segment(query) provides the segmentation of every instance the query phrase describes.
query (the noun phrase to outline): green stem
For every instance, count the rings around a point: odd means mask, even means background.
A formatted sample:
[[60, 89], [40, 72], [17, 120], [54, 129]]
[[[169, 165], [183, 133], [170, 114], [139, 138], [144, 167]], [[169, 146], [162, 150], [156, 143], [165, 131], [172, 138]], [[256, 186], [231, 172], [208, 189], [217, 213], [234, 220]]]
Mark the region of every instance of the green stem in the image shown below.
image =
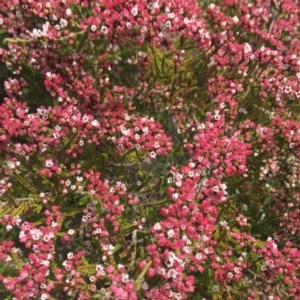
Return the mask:
[[149, 261], [143, 269], [141, 273], [140, 273], [138, 277], [135, 281], [134, 285], [135, 287], [135, 291], [139, 291], [141, 288], [142, 284], [142, 280], [144, 277], [146, 273], [150, 267], [152, 263], [152, 261]]

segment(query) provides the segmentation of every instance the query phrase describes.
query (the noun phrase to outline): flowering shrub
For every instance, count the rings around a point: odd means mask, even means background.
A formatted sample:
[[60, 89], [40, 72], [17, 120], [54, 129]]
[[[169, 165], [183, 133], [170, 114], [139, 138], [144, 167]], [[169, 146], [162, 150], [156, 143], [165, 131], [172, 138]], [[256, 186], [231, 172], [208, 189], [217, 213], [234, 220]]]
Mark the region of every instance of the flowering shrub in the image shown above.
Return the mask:
[[130, 299], [300, 299], [300, 183], [300, 121], [299, 117], [300, 79], [299, 0], [260, 1], [254, 0], [199, 1], [193, 0], [40, 0], [2, 0], [0, 4], [0, 79], [3, 83], [0, 111], [0, 261], [0, 285], [1, 299]]

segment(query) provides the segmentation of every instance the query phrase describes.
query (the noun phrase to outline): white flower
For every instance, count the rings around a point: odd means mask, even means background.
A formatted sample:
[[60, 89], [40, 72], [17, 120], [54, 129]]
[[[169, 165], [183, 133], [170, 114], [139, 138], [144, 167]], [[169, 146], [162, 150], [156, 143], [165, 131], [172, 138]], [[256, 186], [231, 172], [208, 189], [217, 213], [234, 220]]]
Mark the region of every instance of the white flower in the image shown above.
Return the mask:
[[170, 258], [165, 261], [165, 265], [169, 268], [173, 266], [174, 263], [174, 259]]
[[149, 288], [149, 286], [147, 282], [145, 280], [142, 284], [142, 289], [144, 290], [148, 290]]
[[245, 43], [244, 48], [244, 53], [246, 54], [252, 51], [252, 50], [251, 46], [247, 43]]
[[160, 231], [162, 228], [160, 224], [160, 223], [157, 222], [154, 226], [153, 229], [157, 231]]
[[84, 115], [82, 119], [82, 122], [86, 123], [87, 121], [88, 123], [89, 117], [86, 115]]
[[235, 17], [232, 17], [233, 22], [235, 23], [239, 22], [239, 18], [237, 16], [233, 16]]
[[148, 30], [146, 26], [142, 26], [141, 29], [141, 33], [146, 33]]
[[15, 164], [13, 161], [7, 161], [7, 164], [9, 168], [14, 169], [16, 165]]
[[174, 193], [172, 196], [173, 201], [174, 200], [178, 199], [179, 195], [178, 193]]
[[92, 26], [91, 24], [91, 31], [95, 32], [97, 30], [97, 26], [93, 24]]
[[215, 284], [212, 288], [212, 289], [214, 292], [218, 292], [219, 291], [219, 287], [216, 285]]
[[61, 28], [62, 28], [66, 27], [68, 23], [67, 20], [66, 20], [62, 18], [60, 20], [60, 24]]
[[173, 237], [175, 232], [173, 231], [175, 230], [172, 229], [168, 230], [167, 234], [168, 236], [168, 238], [172, 238]]
[[192, 252], [192, 248], [187, 246], [185, 246], [182, 248], [183, 252], [185, 252], [186, 254], [190, 254]]
[[58, 132], [54, 132], [53, 135], [54, 139], [59, 139], [60, 136]]
[[34, 229], [30, 230], [30, 233], [33, 240], [39, 240], [42, 235], [42, 232], [38, 229]]
[[122, 277], [121, 280], [124, 284], [125, 283], [129, 281], [129, 275], [127, 274], [122, 274], [121, 277]]
[[174, 19], [175, 18], [175, 14], [176, 13], [172, 12], [168, 14], [168, 16], [170, 19]]
[[50, 240], [50, 236], [47, 234], [43, 236], [43, 241], [48, 242]]
[[123, 135], [127, 135], [127, 130], [124, 126], [123, 128], [122, 126], [121, 131]]
[[106, 26], [102, 26], [101, 28], [101, 32], [106, 35], [108, 32], [108, 30]]
[[175, 184], [177, 187], [181, 187], [182, 185], [182, 181], [180, 180], [178, 181], [176, 181]]
[[138, 6], [136, 5], [132, 8], [131, 12], [133, 16], [137, 16], [138, 12]]
[[13, 228], [12, 225], [7, 225], [6, 228], [7, 233], [9, 231]]
[[146, 134], [148, 134], [149, 130], [149, 128], [148, 127], [144, 127], [143, 129], [142, 127], [142, 131]]
[[189, 171], [188, 174], [188, 175], [190, 178], [194, 177], [194, 172], [193, 171]]
[[152, 152], [150, 152], [149, 156], [151, 157], [149, 158], [155, 159], [156, 158], [156, 154], [153, 150]]
[[165, 27], [167, 27], [168, 28], [172, 26], [170, 25], [172, 25], [170, 20], [168, 20], [167, 22], [166, 20]]
[[66, 8], [66, 15], [68, 16], [72, 15], [72, 11], [69, 7], [67, 10]]
[[33, 33], [30, 33], [31, 36], [35, 38], [37, 38], [41, 36], [41, 30], [39, 30], [35, 28], [34, 28], [32, 32]]
[[48, 169], [50, 167], [53, 166], [53, 160], [51, 159], [47, 159], [49, 160], [46, 160], [45, 164]]
[[159, 142], [155, 142], [154, 144], [154, 148], [157, 148], [155, 149], [160, 148], [160, 146]]
[[167, 274], [168, 279], [169, 278], [171, 278], [175, 279], [177, 275], [178, 274], [176, 270], [172, 269], [170, 269]]
[[48, 32], [50, 25], [50, 24], [48, 21], [44, 24], [43, 25], [42, 35], [45, 36]]
[[97, 120], [93, 120], [91, 123], [91, 125], [96, 127], [97, 126], [100, 124]]
[[49, 295], [50, 294], [44, 293], [42, 294], [40, 299], [42, 300], [46, 300], [50, 298]]
[[218, 223], [222, 226], [227, 226], [227, 222], [224, 220], [222, 221], [221, 221]]
[[[58, 226], [58, 223], [54, 221], [52, 221], [51, 226], [51, 227], [55, 227]], [[50, 237], [51, 235], [51, 233], [49, 233]], [[54, 236], [55, 235], [52, 236], [53, 238]], [[52, 234], [53, 234], [53, 233], [52, 232]]]
[[214, 192], [219, 192], [219, 187], [218, 186], [214, 186], [213, 189]]
[[99, 265], [96, 265], [96, 271], [103, 271], [104, 269], [102, 265], [101, 264], [97, 264]]

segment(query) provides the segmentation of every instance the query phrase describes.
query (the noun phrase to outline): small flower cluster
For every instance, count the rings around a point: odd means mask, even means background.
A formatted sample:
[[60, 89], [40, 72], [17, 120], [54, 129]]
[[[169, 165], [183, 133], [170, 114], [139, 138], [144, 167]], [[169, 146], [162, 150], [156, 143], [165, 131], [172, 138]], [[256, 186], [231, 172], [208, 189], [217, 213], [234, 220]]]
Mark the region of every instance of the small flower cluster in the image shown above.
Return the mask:
[[[22, 251], [17, 248], [12, 248], [14, 242], [10, 241], [2, 241], [2, 247], [1, 260], [7, 263], [13, 262], [17, 268], [18, 275], [14, 277], [2, 277], [2, 281], [7, 290], [11, 291], [17, 299], [26, 299], [41, 296], [42, 299], [49, 299], [50, 295], [49, 292], [54, 288], [54, 284], [49, 280], [50, 268], [50, 264], [54, 261], [55, 255], [55, 242], [60, 226], [57, 222], [61, 222], [61, 215], [59, 212], [57, 207], [53, 206], [50, 212], [49, 210], [44, 211], [46, 226], [35, 227], [33, 223], [27, 222], [22, 222], [15, 218], [11, 218], [12, 221], [9, 226], [14, 226], [20, 229], [19, 238], [20, 243], [24, 243], [26, 249], [33, 251], [28, 254], [28, 262], [19, 263], [22, 258]], [[5, 219], [8, 220], [7, 216]]]
[[124, 126], [119, 126], [118, 131], [123, 135], [119, 138], [112, 137], [111, 139], [117, 146], [119, 152], [123, 153], [130, 150], [135, 149], [138, 151], [141, 151], [148, 154], [151, 159], [155, 159], [157, 155], [166, 155], [171, 151], [172, 145], [171, 138], [167, 137], [160, 123], [155, 121], [153, 118], [143, 117], [137, 117], [132, 123], [132, 127], [127, 128]]
[[211, 171], [216, 177], [224, 175], [231, 176], [238, 173], [243, 174], [247, 173], [246, 158], [252, 153], [251, 148], [251, 144], [240, 141], [241, 133], [237, 130], [232, 137], [226, 137], [222, 129], [225, 125], [225, 115], [220, 115], [218, 111], [215, 111], [216, 114], [208, 116], [217, 120], [216, 122], [208, 122], [200, 124], [197, 132], [194, 137], [194, 143], [187, 143], [185, 147], [193, 156], [193, 160], [197, 163], [200, 174], [204, 174], [208, 171]]
[[2, 0], [0, 6], [0, 51], [3, 100], [0, 105], [0, 258], [2, 265], [0, 279], [4, 288], [3, 297], [18, 299], [61, 299], [65, 297], [82, 299], [189, 299], [194, 294], [217, 299], [265, 299], [300, 298], [299, 277], [300, 266], [299, 241], [300, 189], [299, 176], [300, 123], [298, 114], [300, 66], [299, 17], [300, 6], [297, 0], [253, 1], [139, 0], [67, 0], [15, 1]]

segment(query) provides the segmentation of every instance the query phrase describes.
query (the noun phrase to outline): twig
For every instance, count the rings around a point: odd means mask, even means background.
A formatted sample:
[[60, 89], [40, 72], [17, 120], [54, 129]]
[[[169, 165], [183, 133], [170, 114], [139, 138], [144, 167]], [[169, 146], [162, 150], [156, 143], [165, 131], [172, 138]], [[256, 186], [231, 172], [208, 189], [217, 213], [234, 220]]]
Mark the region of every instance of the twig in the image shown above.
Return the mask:
[[80, 31], [76, 33], [72, 33], [66, 36], [58, 38], [51, 39], [47, 39], [44, 37], [42, 37], [46, 39], [40, 39], [38, 38], [32, 39], [10, 38], [5, 38], [3, 41], [4, 44], [9, 44], [7, 43], [16, 44], [22, 44], [31, 43], [39, 41], [45, 42], [46, 41], [63, 41], [81, 34], [85, 33], [85, 31]]
[[133, 252], [131, 256], [131, 260], [132, 260], [130, 264], [130, 268], [131, 270], [134, 266], [135, 260], [136, 262], [136, 258], [137, 242], [137, 230], [135, 229], [132, 233], [132, 238]]

